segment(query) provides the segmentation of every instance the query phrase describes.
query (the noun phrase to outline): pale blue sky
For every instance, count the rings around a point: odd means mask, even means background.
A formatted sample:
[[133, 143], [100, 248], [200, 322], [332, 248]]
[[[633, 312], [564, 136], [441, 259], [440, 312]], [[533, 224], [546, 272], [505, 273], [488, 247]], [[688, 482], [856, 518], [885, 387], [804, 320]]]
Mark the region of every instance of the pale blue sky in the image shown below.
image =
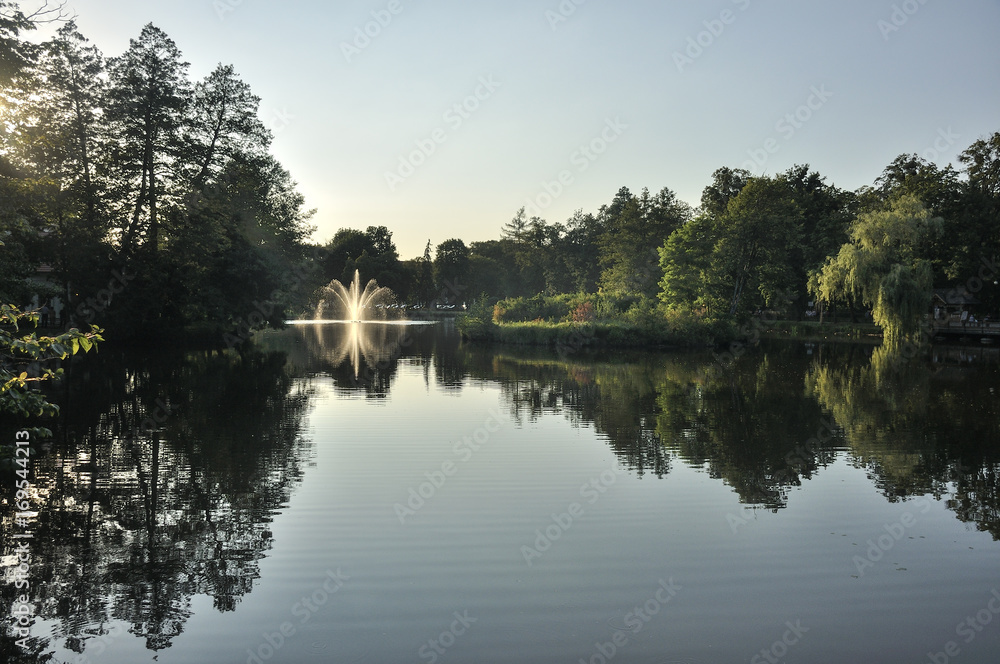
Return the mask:
[[[190, 63], [193, 79], [206, 75], [218, 62], [231, 63], [262, 99], [261, 116], [277, 130], [273, 150], [298, 182], [309, 206], [317, 208], [315, 240], [326, 241], [339, 227], [389, 226], [404, 259], [418, 255], [429, 238], [435, 244], [454, 236], [470, 241], [494, 238], [519, 207], [535, 199], [547, 221], [564, 221], [578, 208], [593, 212], [623, 185], [633, 190], [670, 188], [694, 206], [716, 167], [743, 166], [756, 152], [755, 173], [774, 173], [806, 161], [838, 187], [853, 189], [869, 183], [901, 152], [926, 153], [943, 166], [978, 137], [1000, 130], [1000, 0], [901, 0], [644, 2], [636, 0], [511, 0], [484, 2], [449, 0], [355, 0], [338, 2], [255, 0], [68, 0], [82, 31], [109, 56], [120, 54], [148, 21], [169, 33]], [[373, 20], [372, 11], [392, 18], [349, 62], [341, 47]], [[400, 173], [400, 159], [417, 149], [418, 140], [435, 149], [409, 176], [388, 184], [386, 172]], [[679, 67], [676, 60], [701, 33], [702, 52]], [[562, 192], [547, 202], [543, 184], [563, 175]], [[463, 117], [450, 109], [478, 91]], [[592, 142], [601, 155], [584, 156], [577, 149]], [[797, 111], [799, 120], [778, 122]]]

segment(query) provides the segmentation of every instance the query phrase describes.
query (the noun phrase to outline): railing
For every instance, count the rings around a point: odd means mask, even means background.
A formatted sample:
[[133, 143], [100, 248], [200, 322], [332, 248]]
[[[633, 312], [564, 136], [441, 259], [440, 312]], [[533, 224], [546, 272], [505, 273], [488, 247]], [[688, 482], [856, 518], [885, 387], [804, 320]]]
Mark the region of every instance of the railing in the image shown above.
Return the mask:
[[972, 322], [957, 320], [938, 320], [932, 322], [932, 328], [935, 333], [951, 333], [991, 335], [1000, 336], [1000, 322]]

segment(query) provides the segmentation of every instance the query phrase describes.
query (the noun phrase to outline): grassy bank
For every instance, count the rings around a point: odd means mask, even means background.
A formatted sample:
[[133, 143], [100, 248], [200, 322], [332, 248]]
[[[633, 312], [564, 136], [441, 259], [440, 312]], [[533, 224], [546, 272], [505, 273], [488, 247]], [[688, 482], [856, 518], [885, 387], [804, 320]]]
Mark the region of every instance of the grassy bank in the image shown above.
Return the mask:
[[876, 342], [881, 341], [881, 331], [875, 324], [867, 323], [830, 322], [754, 319], [742, 326], [716, 319], [705, 318], [689, 313], [665, 310], [656, 303], [634, 298], [615, 298], [601, 293], [506, 299], [493, 303], [483, 301], [473, 305], [467, 314], [458, 316], [458, 328], [467, 340], [510, 344], [547, 346], [559, 349], [574, 349], [586, 347], [666, 347], [681, 348], [719, 346], [745, 339], [749, 330], [757, 337], [811, 341], [833, 340]]
[[494, 324], [489, 326], [470, 324], [467, 317], [459, 320], [459, 328], [465, 338], [475, 341], [484, 341], [508, 344], [553, 346], [558, 349], [571, 350], [586, 347], [639, 347], [643, 346], [674, 347], [704, 346], [710, 344], [708, 339], [699, 339], [664, 328], [657, 329], [644, 327], [622, 322], [605, 322], [587, 323], [538, 321]]
[[646, 301], [597, 295], [578, 294], [548, 297], [514, 298], [495, 303], [479, 302], [457, 320], [458, 329], [467, 340], [508, 344], [550, 346], [562, 351], [589, 347], [671, 347], [675, 348], [706, 347], [729, 339], [733, 333], [729, 326], [681, 313], [663, 311], [654, 304]]

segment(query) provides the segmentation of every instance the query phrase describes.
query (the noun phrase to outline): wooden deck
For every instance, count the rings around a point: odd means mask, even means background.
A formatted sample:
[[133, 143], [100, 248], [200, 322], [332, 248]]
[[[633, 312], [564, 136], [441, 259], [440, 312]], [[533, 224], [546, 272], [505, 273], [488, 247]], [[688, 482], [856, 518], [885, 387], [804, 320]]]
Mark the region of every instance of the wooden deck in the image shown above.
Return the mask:
[[1000, 341], [1000, 322], [981, 323], [981, 322], [963, 324], [959, 321], [937, 321], [932, 326], [932, 337], [945, 337], [951, 339], [966, 337], [970, 339], [979, 339], [992, 341], [996, 340]]

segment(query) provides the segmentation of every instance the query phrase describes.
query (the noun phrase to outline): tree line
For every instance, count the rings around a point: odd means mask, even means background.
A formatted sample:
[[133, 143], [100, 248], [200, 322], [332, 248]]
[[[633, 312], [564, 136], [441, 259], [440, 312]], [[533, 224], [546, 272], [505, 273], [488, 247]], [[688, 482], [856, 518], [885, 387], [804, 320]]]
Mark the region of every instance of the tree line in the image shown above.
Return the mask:
[[446, 281], [460, 285], [466, 300], [484, 297], [489, 300], [572, 293], [614, 300], [621, 313], [643, 311], [654, 320], [666, 313], [679, 311], [708, 321], [740, 321], [765, 308], [781, 310], [794, 317], [836, 308], [856, 321], [872, 318], [892, 343], [913, 335], [930, 305], [933, 288], [947, 288], [977, 297], [986, 313], [1000, 310], [995, 259], [1000, 252], [1000, 132], [975, 141], [956, 157], [962, 168], [937, 165], [915, 154], [900, 154], [871, 185], [852, 191], [839, 188], [807, 165], [796, 165], [777, 175], [754, 176], [746, 170], [723, 167], [715, 171], [696, 208], [682, 201], [667, 187], [654, 194], [644, 188], [638, 195], [625, 186], [595, 212], [576, 211], [565, 223], [552, 223], [519, 209], [497, 239], [470, 243], [454, 238], [441, 243], [431, 264], [429, 248], [422, 260], [398, 264], [408, 284], [422, 283], [411, 272], [422, 265], [437, 289]]
[[286, 309], [308, 298], [313, 286], [303, 287], [301, 275], [314, 262], [307, 244], [311, 215], [289, 174], [269, 152], [272, 134], [259, 118], [259, 99], [230, 65], [220, 64], [204, 79], [193, 81], [178, 46], [160, 28], [147, 24], [122, 55], [106, 57], [80, 33], [73, 21], [61, 21], [54, 37], [36, 45], [23, 38], [36, 25], [13, 4], [0, 1], [0, 231], [5, 245], [0, 252], [0, 301], [24, 306], [34, 297], [61, 299], [71, 324], [101, 323], [118, 336], [175, 330], [204, 322], [233, 326], [253, 311], [270, 310], [269, 321], [278, 321]]
[[781, 310], [794, 317], [834, 309], [856, 321], [874, 319], [892, 343], [913, 335], [929, 306], [932, 288], [966, 289], [988, 311], [1000, 311], [994, 256], [1000, 254], [1000, 131], [974, 142], [957, 156], [962, 169], [934, 164], [915, 154], [899, 155], [872, 184], [853, 191], [839, 188], [807, 165], [796, 165], [774, 176], [754, 176], [747, 170], [725, 167], [715, 170], [696, 208], [680, 200], [671, 189], [632, 191], [625, 186], [595, 212], [576, 211], [566, 222], [551, 223], [520, 208], [495, 239], [468, 243], [453, 237], [433, 246], [429, 240], [422, 257], [401, 261], [386, 226], [341, 230], [322, 247], [323, 278], [350, 281], [355, 270], [393, 289], [402, 300], [411, 303], [488, 301], [566, 294], [591, 294], [609, 301], [631, 320], [664, 321], [662, 313], [679, 312], [709, 321], [740, 321], [765, 308]]
[[0, 236], [0, 301], [22, 305], [36, 296], [63, 299], [71, 323], [98, 323], [118, 337], [202, 325], [245, 332], [311, 309], [317, 288], [335, 278], [347, 283], [356, 271], [394, 290], [402, 303], [493, 301], [535, 295], [592, 294], [613, 299], [620, 311], [641, 311], [647, 321], [672, 311], [707, 320], [740, 320], [766, 307], [803, 314], [810, 301], [857, 317], [869, 313], [894, 339], [913, 334], [915, 317], [928, 306], [931, 288], [968, 284], [990, 312], [999, 309], [993, 259], [1000, 244], [1000, 132], [976, 141], [958, 155], [959, 168], [936, 165], [914, 154], [899, 155], [871, 185], [852, 191], [839, 188], [805, 164], [768, 177], [725, 166], [714, 172], [696, 207], [680, 200], [670, 188], [636, 193], [622, 186], [607, 204], [554, 224], [519, 209], [495, 239], [472, 242], [450, 237], [409, 260], [401, 260], [388, 227], [342, 228], [323, 245], [310, 244], [312, 214], [287, 170], [270, 154], [271, 133], [259, 117], [260, 100], [230, 65], [220, 64], [206, 78], [192, 82], [178, 46], [160, 29], [147, 24], [122, 55], [106, 57], [66, 20], [49, 40], [36, 44], [23, 38], [35, 25], [14, 3], [0, 1]]

